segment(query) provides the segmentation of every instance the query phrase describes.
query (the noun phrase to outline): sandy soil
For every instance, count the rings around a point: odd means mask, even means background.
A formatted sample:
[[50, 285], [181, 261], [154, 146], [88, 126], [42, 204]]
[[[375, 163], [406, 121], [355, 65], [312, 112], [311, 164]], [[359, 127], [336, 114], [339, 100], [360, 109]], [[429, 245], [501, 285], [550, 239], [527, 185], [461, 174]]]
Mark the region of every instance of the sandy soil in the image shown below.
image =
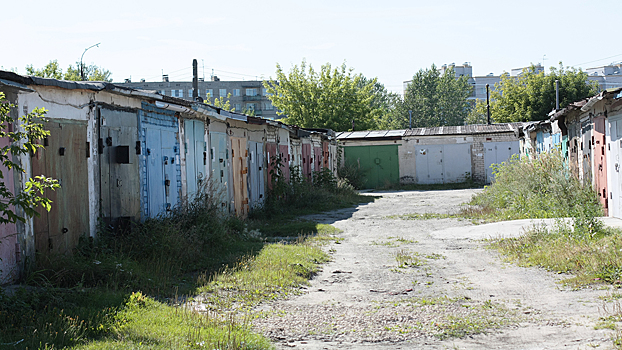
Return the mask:
[[[453, 219], [405, 220], [388, 216], [409, 213], [454, 213], [478, 190], [455, 190], [451, 191], [375, 192], [383, 197], [371, 203], [308, 218], [324, 223], [332, 224], [342, 230], [342, 242], [325, 247], [333, 257], [300, 296], [263, 305], [261, 309], [268, 316], [255, 320], [256, 329], [272, 339], [279, 349], [482, 349], [612, 349], [612, 330], [593, 328], [601, 317], [615, 305], [605, 303], [598, 297], [612, 294], [608, 288], [590, 288], [571, 290], [557, 282], [566, 277], [536, 268], [523, 268], [503, 261], [495, 251], [486, 248], [484, 238], [519, 234], [521, 226], [514, 223], [473, 226], [469, 221]], [[411, 265], [399, 265], [397, 256], [412, 256]]]

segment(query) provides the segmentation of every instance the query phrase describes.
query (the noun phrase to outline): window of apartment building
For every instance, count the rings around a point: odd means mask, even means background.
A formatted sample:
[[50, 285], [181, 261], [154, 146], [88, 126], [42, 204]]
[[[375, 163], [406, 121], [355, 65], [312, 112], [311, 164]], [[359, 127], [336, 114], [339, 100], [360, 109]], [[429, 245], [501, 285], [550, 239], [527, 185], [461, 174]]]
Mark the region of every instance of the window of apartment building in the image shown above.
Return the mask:
[[193, 89], [189, 89], [188, 92], [188, 97], [192, 97], [193, 95]]
[[262, 88], [262, 95], [265, 96], [269, 96], [269, 95], [266, 88]]
[[179, 89], [181, 90], [171, 90], [171, 96], [174, 97], [178, 97], [182, 98], [184, 94], [183, 93], [183, 89]]
[[232, 95], [235, 96], [240, 96], [240, 89], [233, 89], [233, 91]]
[[257, 89], [255, 88], [247, 88], [246, 91], [246, 96], [257, 96]]
[[271, 102], [267, 102], [265, 103], [264, 104], [264, 109], [267, 110], [274, 110], [274, 107]]
[[234, 104], [234, 108], [236, 112], [241, 112], [242, 110], [241, 104], [237, 103], [239, 104]]
[[227, 90], [225, 89], [219, 89], [219, 96], [222, 97], [227, 97]]
[[213, 93], [213, 89], [206, 89], [206, 93], [205, 97], [207, 98], [210, 97], [214, 97]]
[[162, 95], [166, 95], [166, 91], [164, 90], [159, 90], [158, 92]]

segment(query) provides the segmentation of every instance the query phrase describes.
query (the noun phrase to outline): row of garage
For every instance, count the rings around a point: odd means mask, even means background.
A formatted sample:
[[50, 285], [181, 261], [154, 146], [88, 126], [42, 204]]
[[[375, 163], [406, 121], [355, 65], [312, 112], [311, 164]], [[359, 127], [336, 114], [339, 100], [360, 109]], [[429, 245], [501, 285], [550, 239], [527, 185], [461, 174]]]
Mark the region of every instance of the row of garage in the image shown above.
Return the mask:
[[[61, 187], [44, 195], [53, 201], [51, 211], [39, 210], [40, 215], [23, 223], [2, 226], [0, 232], [0, 283], [16, 277], [26, 259], [34, 259], [36, 253], [44, 255], [69, 253], [82, 237], [96, 237], [101, 223], [111, 230], [125, 230], [134, 222], [167, 214], [183, 201], [191, 200], [196, 193], [209, 184], [215, 190], [222, 211], [245, 217], [253, 207], [260, 206], [272, 181], [271, 171], [279, 157], [283, 181], [288, 179], [290, 166], [297, 166], [306, 178], [311, 179], [313, 172], [325, 168], [336, 171], [337, 149], [334, 132], [327, 130], [306, 130], [274, 121], [230, 112], [205, 104], [161, 95], [155, 92], [130, 89], [103, 82], [73, 82], [26, 76], [0, 70], [0, 90], [14, 106], [11, 110], [13, 120], [37, 107], [45, 107], [48, 120], [44, 126], [51, 134], [41, 141], [45, 147], [31, 157], [26, 155], [18, 160], [27, 171], [23, 175], [4, 170], [11, 178], [12, 188], [21, 188], [29, 178], [40, 175], [58, 179]], [[0, 140], [6, 145], [10, 140]]]
[[366, 174], [366, 188], [384, 187], [393, 184], [441, 184], [463, 182], [469, 180], [481, 183], [489, 183], [493, 178], [491, 165], [508, 160], [511, 156], [519, 153], [519, 123], [488, 125], [471, 125], [399, 130], [342, 132], [336, 136], [343, 149], [345, 161], [360, 167]]

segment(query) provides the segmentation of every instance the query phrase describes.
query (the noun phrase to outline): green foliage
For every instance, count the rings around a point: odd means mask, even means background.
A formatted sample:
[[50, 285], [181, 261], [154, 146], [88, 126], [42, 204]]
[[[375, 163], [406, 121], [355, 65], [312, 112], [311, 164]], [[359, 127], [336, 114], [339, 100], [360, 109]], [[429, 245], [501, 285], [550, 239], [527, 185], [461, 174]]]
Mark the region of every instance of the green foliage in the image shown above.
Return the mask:
[[380, 114], [380, 107], [374, 102], [376, 97], [374, 93], [376, 79], [367, 80], [360, 74], [353, 74], [353, 69], [346, 67], [345, 63], [334, 69], [327, 63], [321, 67], [321, 71], [317, 72], [303, 60], [300, 66], [294, 65], [288, 74], [284, 73], [281, 67], [277, 63], [276, 80], [264, 81], [264, 85], [274, 106], [279, 109], [279, 115], [286, 115], [285, 122], [290, 124], [308, 128], [327, 128], [339, 131], [352, 130], [352, 120], [356, 130], [366, 130], [375, 127], [377, 119]]
[[[17, 123], [9, 113], [14, 106], [6, 101], [4, 93], [0, 92], [0, 133], [0, 138], [13, 141], [8, 145], [0, 148], [0, 161], [4, 167], [0, 171], [0, 213], [0, 224], [24, 222], [26, 218], [18, 213], [22, 211], [27, 218], [37, 215], [36, 208], [40, 205], [49, 212], [52, 201], [44, 196], [46, 189], [54, 190], [60, 187], [57, 180], [40, 175], [25, 182], [23, 190], [11, 191], [5, 182], [5, 171], [13, 171], [17, 175], [24, 174], [25, 170], [17, 159], [21, 155], [34, 154], [44, 146], [36, 142], [49, 135], [49, 131], [44, 130], [42, 122], [45, 122], [45, 108], [36, 108], [26, 115], [19, 117]], [[7, 126], [16, 124], [11, 129]]]
[[595, 193], [589, 184], [584, 187], [565, 165], [563, 156], [559, 150], [555, 150], [541, 155], [535, 159], [520, 159], [516, 156], [507, 161], [500, 164], [493, 165], [494, 182], [473, 198], [471, 204], [480, 206], [502, 219], [543, 218], [570, 217], [584, 218], [579, 220], [581, 226], [585, 226], [589, 230], [590, 223], [588, 218], [602, 215], [602, 209]]
[[[468, 115], [465, 120], [465, 124], [487, 124], [488, 120], [487, 113], [487, 106], [486, 101], [481, 100], [477, 100], [474, 105], [470, 110]], [[491, 116], [491, 123], [493, 120], [492, 115]], [[492, 107], [490, 112], [492, 113]]]
[[588, 81], [587, 73], [571, 67], [564, 68], [560, 61], [558, 68], [551, 67], [549, 75], [542, 71], [537, 73], [534, 65], [524, 69], [518, 77], [511, 77], [507, 73], [501, 76], [501, 82], [496, 84], [491, 93], [491, 117], [496, 122], [514, 122], [540, 120], [546, 119], [551, 111], [555, 109], [556, 94], [555, 89], [555, 80], [559, 80], [560, 95], [560, 108], [565, 108], [569, 104], [594, 95], [597, 91], [597, 82]]
[[[70, 65], [64, 74], [63, 71], [60, 67], [57, 60], [51, 60], [46, 66], [40, 69], [36, 69], [31, 65], [26, 66], [26, 71], [28, 75], [30, 75], [61, 80], [77, 81], [81, 81], [82, 79], [80, 72], [80, 62], [76, 62], [76, 66]], [[112, 81], [111, 77], [112, 73], [106, 69], [92, 64], [88, 65], [82, 64], [85, 80], [90, 81], [101, 81], [110, 82]]]
[[213, 102], [211, 99], [211, 96], [208, 92], [207, 97], [207, 99], [203, 101], [205, 102], [203, 103], [209, 104], [227, 111], [235, 112], [235, 108], [232, 108], [230, 102], [231, 94], [229, 93], [226, 98], [226, 100], [222, 95], [218, 98], [214, 98]]
[[366, 182], [367, 169], [363, 169], [357, 162], [346, 160], [338, 169], [338, 177], [345, 180], [356, 189], [362, 189]]
[[472, 88], [468, 82], [468, 76], [463, 76], [456, 79], [454, 69], [447, 69], [442, 75], [434, 64], [430, 69], [420, 70], [413, 76], [404, 93], [404, 102], [400, 111], [401, 115], [400, 124], [401, 128], [408, 128], [409, 118], [408, 110], [412, 110], [412, 127], [431, 127], [449, 125], [463, 125], [470, 108], [467, 99], [470, 95]]

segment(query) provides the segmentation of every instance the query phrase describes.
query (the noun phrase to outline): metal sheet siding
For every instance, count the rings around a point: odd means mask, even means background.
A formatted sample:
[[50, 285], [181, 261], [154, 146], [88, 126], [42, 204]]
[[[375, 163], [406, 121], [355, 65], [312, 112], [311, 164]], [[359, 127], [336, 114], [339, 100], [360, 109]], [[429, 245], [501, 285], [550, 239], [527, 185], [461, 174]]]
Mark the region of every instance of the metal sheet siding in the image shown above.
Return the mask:
[[248, 188], [250, 204], [250, 209], [260, 206], [264, 199], [265, 194], [264, 191], [264, 168], [263, 143], [249, 141], [248, 146], [249, 150], [248, 165], [249, 172], [248, 173]]
[[229, 153], [227, 145], [227, 135], [222, 132], [216, 132], [210, 131], [210, 145], [211, 147], [210, 152], [211, 166], [210, 168], [212, 172], [211, 177], [213, 183], [220, 196], [222, 208], [227, 211], [229, 210], [229, 173], [228, 169]]
[[136, 146], [138, 141], [138, 117], [136, 112], [131, 112], [99, 108], [100, 121], [99, 140], [100, 148], [99, 152], [100, 180], [100, 211], [102, 218], [106, 224], [116, 227], [120, 224], [124, 225], [126, 219], [137, 221], [141, 219], [140, 194], [139, 158], [142, 149]]
[[346, 162], [359, 165], [365, 172], [367, 177], [365, 185], [365, 188], [375, 188], [386, 185], [388, 183], [397, 183], [399, 179], [398, 145], [381, 145], [379, 146], [352, 146], [344, 147], [344, 155]]
[[179, 142], [177, 137], [178, 121], [174, 112], [162, 109], [143, 101], [139, 122], [140, 137], [144, 147], [140, 158], [141, 172], [142, 202], [144, 217], [154, 217], [165, 213], [179, 203], [181, 192], [181, 170], [179, 152]]
[[443, 161], [443, 145], [427, 145], [423, 146], [415, 146], [415, 153], [416, 177], [416, 182], [420, 184], [436, 184], [444, 182]]
[[184, 122], [184, 132], [185, 136], [184, 147], [185, 154], [187, 197], [192, 198], [205, 180], [206, 176], [207, 150], [207, 145], [205, 141], [205, 126], [204, 121], [187, 119]]
[[510, 142], [487, 142], [483, 143], [484, 149], [484, 164], [486, 171], [486, 183], [491, 183], [494, 178], [493, 174], [493, 170], [491, 167], [492, 164], [499, 164], [508, 160], [514, 155], [520, 153], [519, 145], [519, 141], [512, 141]]

